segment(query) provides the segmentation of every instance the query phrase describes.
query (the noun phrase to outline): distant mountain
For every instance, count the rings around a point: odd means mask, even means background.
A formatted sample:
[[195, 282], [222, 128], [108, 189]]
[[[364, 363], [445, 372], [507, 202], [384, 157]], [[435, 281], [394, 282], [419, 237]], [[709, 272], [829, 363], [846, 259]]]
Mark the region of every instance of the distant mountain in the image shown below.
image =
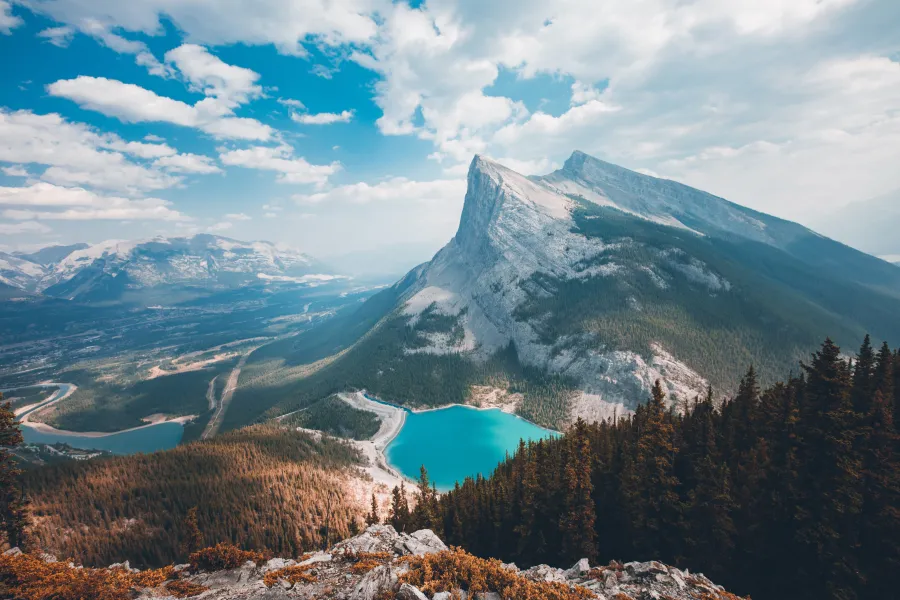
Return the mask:
[[[381, 307], [380, 319], [361, 309], [359, 319], [378, 324], [353, 346], [309, 380], [270, 384], [268, 392], [253, 389], [254, 410], [266, 410], [271, 399], [270, 415], [312, 401], [319, 392], [343, 385], [365, 388], [390, 400], [416, 405], [503, 401], [531, 420], [559, 427], [579, 416], [594, 420], [633, 408], [648, 397], [654, 380], [663, 379], [670, 394], [683, 400], [702, 393], [710, 382], [721, 393], [730, 391], [751, 363], [768, 378], [784, 377], [783, 367], [809, 355], [826, 335], [852, 346], [868, 331], [877, 339], [900, 340], [900, 268], [824, 237], [800, 225], [760, 213], [675, 182], [643, 175], [575, 152], [562, 169], [543, 177], [526, 177], [483, 157], [475, 157], [468, 173], [468, 187], [458, 233], [436, 256], [366, 304]], [[298, 339], [281, 359], [286, 366], [314, 359]]]
[[150, 290], [190, 289], [194, 292], [214, 291], [254, 284], [289, 284], [316, 285], [339, 278], [319, 261], [292, 248], [261, 241], [243, 242], [219, 236], [201, 234], [191, 237], [163, 237], [134, 241], [109, 241], [92, 245], [80, 245], [60, 258], [64, 247], [47, 248], [32, 255], [37, 260], [50, 261], [46, 265], [7, 255], [4, 264], [8, 273], [3, 281], [17, 288], [59, 298], [89, 302], [121, 301], [139, 292]]
[[74, 251], [85, 249], [89, 247], [89, 244], [83, 243], [78, 243], [69, 245], [54, 245], [43, 248], [35, 252], [29, 253], [15, 252], [12, 254], [18, 257], [41, 265], [48, 266], [58, 263]]
[[20, 257], [5, 253], [0, 252], [0, 283], [4, 284], [12, 288], [27, 292], [33, 292], [38, 286], [40, 280], [45, 274], [45, 267]]
[[894, 256], [896, 261], [900, 261], [900, 194], [899, 189], [889, 193], [869, 200], [854, 202], [834, 212], [827, 214], [811, 222], [816, 229], [835, 239], [876, 256]]

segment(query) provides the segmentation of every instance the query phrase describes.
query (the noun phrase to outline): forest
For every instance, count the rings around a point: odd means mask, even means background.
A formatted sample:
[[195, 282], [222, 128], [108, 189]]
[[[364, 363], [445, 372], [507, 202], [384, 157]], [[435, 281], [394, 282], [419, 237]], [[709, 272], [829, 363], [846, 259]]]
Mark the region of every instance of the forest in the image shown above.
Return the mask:
[[185, 560], [181, 549], [188, 532], [184, 521], [194, 506], [205, 546], [228, 541], [246, 549], [269, 550], [285, 557], [322, 547], [326, 536], [333, 542], [354, 532], [361, 510], [345, 492], [349, 469], [360, 463], [356, 450], [333, 438], [317, 440], [306, 434], [270, 425], [257, 425], [163, 452], [61, 464], [25, 471], [24, 489], [32, 504], [31, 546], [61, 557], [70, 557], [87, 566], [104, 566], [126, 560], [139, 567], [158, 567]]
[[733, 591], [757, 599], [842, 599], [895, 597], [900, 585], [900, 477], [896, 423], [900, 415], [900, 352], [892, 352], [886, 343], [876, 351], [867, 337], [857, 355], [847, 359], [830, 339], [789, 379], [762, 390], [752, 367], [743, 378], [735, 396], [719, 405], [711, 393], [670, 408], [660, 385], [632, 417], [593, 424], [578, 421], [564, 437], [523, 445], [488, 478], [468, 479], [443, 496], [428, 492], [427, 475], [421, 492], [426, 501], [409, 515], [395, 501], [394, 521], [404, 527], [430, 526], [440, 531], [447, 544], [458, 545], [481, 557], [497, 557], [523, 566], [545, 563], [566, 568], [584, 556], [595, 562], [655, 559], [705, 574]]

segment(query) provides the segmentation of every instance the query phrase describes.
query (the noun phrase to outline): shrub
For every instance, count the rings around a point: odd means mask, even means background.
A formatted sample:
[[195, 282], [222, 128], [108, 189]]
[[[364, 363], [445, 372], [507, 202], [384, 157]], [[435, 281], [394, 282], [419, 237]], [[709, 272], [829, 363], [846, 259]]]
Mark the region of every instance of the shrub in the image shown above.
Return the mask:
[[132, 600], [134, 588], [156, 587], [175, 575], [172, 567], [136, 573], [123, 569], [103, 569], [77, 568], [66, 562], [47, 563], [38, 557], [28, 554], [21, 554], [16, 556], [0, 555], [0, 597], [9, 597], [25, 600], [81, 600], [88, 598], [95, 600]]
[[254, 551], [245, 551], [229, 543], [220, 543], [215, 546], [200, 550], [191, 554], [189, 560], [192, 571], [215, 571], [238, 568], [251, 561], [259, 565], [265, 560], [264, 554]]
[[272, 571], [266, 573], [263, 580], [266, 587], [273, 587], [281, 578], [292, 584], [303, 583], [312, 583], [316, 581], [316, 577], [306, 572], [313, 567], [310, 565], [295, 565]]
[[207, 587], [183, 580], [178, 580], [170, 582], [166, 586], [166, 590], [173, 596], [177, 598], [185, 598], [199, 595], [208, 589]]
[[351, 572], [355, 574], [364, 574], [392, 560], [394, 555], [389, 552], [358, 552], [348, 551], [344, 553], [343, 558], [353, 562], [350, 568]]
[[467, 590], [470, 595], [479, 593], [496, 592], [505, 600], [587, 600], [594, 597], [590, 591], [580, 586], [570, 586], [555, 582], [533, 582], [506, 568], [499, 560], [478, 558], [458, 548], [418, 557], [407, 557], [400, 559], [408, 563], [410, 570], [400, 577], [400, 581], [413, 585], [429, 595], [444, 591], [451, 592], [457, 589]]

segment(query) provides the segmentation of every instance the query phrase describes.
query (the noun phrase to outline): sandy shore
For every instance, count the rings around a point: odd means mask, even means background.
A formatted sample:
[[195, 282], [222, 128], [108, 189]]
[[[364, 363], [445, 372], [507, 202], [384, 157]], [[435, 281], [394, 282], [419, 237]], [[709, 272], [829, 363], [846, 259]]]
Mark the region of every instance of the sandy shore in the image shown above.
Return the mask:
[[155, 426], [161, 423], [170, 422], [179, 423], [183, 425], [197, 417], [197, 415], [189, 415], [172, 418], [167, 418], [163, 415], [150, 415], [156, 418], [148, 424], [114, 432], [84, 432], [64, 430], [58, 429], [44, 423], [30, 422], [26, 423], [23, 418], [22, 424], [38, 432], [49, 434], [73, 436], [88, 438], [102, 438]]
[[369, 465], [366, 470], [376, 483], [384, 484], [390, 489], [404, 481], [411, 482], [389, 464], [384, 452], [388, 445], [399, 433], [405, 422], [406, 414], [403, 409], [373, 401], [367, 398], [363, 392], [337, 394], [342, 400], [355, 408], [375, 413], [381, 422], [380, 428], [370, 440], [358, 441], [353, 442], [367, 458]]

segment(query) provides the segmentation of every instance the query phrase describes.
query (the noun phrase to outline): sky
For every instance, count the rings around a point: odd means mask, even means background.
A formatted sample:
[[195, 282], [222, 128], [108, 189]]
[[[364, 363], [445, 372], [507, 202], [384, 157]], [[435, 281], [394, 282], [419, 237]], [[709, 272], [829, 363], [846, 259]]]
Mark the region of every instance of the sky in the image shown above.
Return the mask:
[[575, 149], [644, 173], [677, 180], [762, 211], [806, 223], [849, 204], [900, 189], [900, 2], [893, 0], [450, 0], [427, 2], [367, 0], [0, 0], [0, 250], [27, 250], [52, 244], [207, 233], [284, 243], [323, 258], [420, 262], [454, 235], [464, 199], [466, 169], [474, 154], [485, 154], [525, 174], [543, 174], [558, 168]]

